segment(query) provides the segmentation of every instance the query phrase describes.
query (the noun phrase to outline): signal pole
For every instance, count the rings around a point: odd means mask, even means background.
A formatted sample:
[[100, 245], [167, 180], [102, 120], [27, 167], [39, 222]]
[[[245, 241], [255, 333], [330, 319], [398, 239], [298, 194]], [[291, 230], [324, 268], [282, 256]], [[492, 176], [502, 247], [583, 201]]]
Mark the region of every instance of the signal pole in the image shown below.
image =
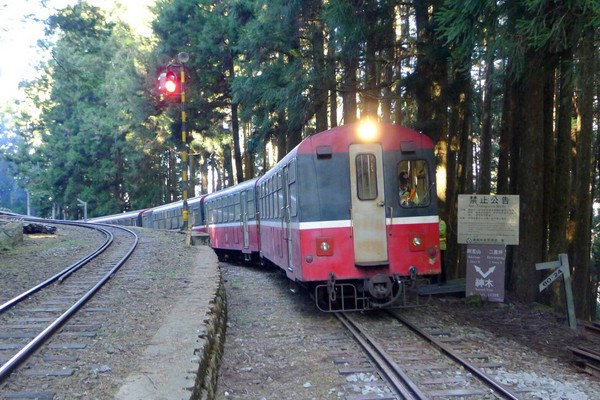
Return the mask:
[[190, 246], [191, 242], [191, 226], [189, 223], [189, 216], [188, 197], [189, 181], [188, 177], [189, 165], [188, 154], [187, 127], [186, 101], [185, 86], [185, 71], [184, 66], [185, 62], [189, 61], [189, 55], [185, 52], [178, 53], [178, 59], [181, 68], [180, 75], [181, 103], [181, 124], [183, 149], [182, 156], [182, 184], [183, 188], [182, 192], [183, 206], [182, 214], [183, 218], [182, 230], [186, 233], [186, 246]]
[[[167, 105], [179, 101], [181, 105], [181, 136], [183, 149], [181, 154], [182, 160], [182, 199], [183, 203], [182, 212], [182, 224], [181, 231], [186, 233], [186, 246], [191, 245], [191, 225], [189, 222], [189, 207], [188, 203], [189, 183], [188, 175], [189, 167], [189, 159], [187, 129], [186, 98], [185, 89], [185, 68], [184, 64], [189, 61], [189, 54], [185, 52], [180, 52], [177, 56], [178, 60], [178, 64], [169, 64], [164, 72], [161, 73], [158, 78], [158, 88], [161, 102], [164, 101]], [[176, 74], [176, 68], [179, 68], [179, 78]]]

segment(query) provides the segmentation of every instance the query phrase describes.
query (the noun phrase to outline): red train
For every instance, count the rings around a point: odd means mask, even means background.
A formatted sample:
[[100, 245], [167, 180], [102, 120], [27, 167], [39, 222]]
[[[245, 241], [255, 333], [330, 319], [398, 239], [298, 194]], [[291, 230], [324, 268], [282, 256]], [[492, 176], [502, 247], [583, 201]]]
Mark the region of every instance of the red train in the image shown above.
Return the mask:
[[[245, 259], [268, 262], [281, 268], [290, 280], [308, 287], [314, 293], [317, 305], [323, 311], [359, 310], [410, 305], [416, 288], [430, 276], [440, 273], [439, 224], [435, 186], [435, 164], [433, 144], [428, 137], [414, 130], [390, 124], [358, 124], [338, 127], [309, 137], [304, 140], [265, 175], [200, 198], [200, 207], [212, 248], [221, 257], [243, 255]], [[158, 208], [142, 212], [142, 226], [145, 213], [163, 212]]]

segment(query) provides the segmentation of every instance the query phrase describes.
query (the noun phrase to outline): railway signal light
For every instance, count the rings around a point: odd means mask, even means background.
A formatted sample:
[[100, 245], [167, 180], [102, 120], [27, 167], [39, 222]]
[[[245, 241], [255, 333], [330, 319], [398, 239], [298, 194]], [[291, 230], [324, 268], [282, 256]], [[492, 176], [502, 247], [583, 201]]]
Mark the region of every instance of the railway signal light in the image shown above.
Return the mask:
[[177, 102], [181, 101], [181, 82], [175, 71], [174, 71], [169, 68], [167, 70], [162, 72], [158, 78], [158, 90], [161, 100], [171, 100]]

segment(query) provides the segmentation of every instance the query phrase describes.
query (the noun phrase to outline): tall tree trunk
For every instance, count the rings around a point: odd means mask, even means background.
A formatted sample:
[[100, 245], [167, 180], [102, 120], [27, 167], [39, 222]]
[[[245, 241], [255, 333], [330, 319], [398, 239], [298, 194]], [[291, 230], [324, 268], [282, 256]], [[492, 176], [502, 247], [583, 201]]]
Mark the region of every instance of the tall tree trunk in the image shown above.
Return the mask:
[[[393, 70], [391, 62], [386, 62], [383, 68], [383, 73], [384, 87], [382, 88], [381, 111], [381, 121], [388, 123], [392, 122], [392, 88]], [[387, 61], [393, 59], [393, 50], [389, 49], [385, 49], [384, 56]]]
[[514, 250], [514, 266], [511, 277], [511, 286], [519, 297], [526, 302], [531, 302], [535, 299], [537, 292], [537, 282], [535, 270], [535, 264], [543, 260], [543, 238], [544, 234], [543, 219], [543, 172], [544, 168], [543, 147], [539, 143], [543, 143], [544, 111], [542, 101], [545, 81], [544, 74], [539, 74], [543, 64], [540, 59], [540, 54], [532, 53], [527, 55], [525, 73], [520, 82], [519, 105], [520, 112], [516, 113], [513, 117], [518, 118], [520, 131], [516, 132], [519, 139], [518, 144], [518, 162], [515, 166], [518, 172], [518, 192], [520, 196], [520, 243]]
[[208, 194], [208, 173], [209, 161], [210, 153], [203, 151], [199, 162], [200, 178], [201, 190], [201, 194]]
[[344, 64], [343, 68], [344, 70], [344, 77], [342, 82], [343, 104], [343, 114], [344, 124], [350, 124], [356, 122], [357, 118], [357, 102], [356, 98], [357, 90], [357, 76], [358, 60], [351, 55], [347, 55], [349, 57], [343, 60]]
[[288, 127], [286, 121], [285, 113], [282, 111], [278, 113], [277, 120], [276, 133], [275, 133], [277, 148], [277, 162], [282, 160], [288, 151]]
[[[501, 125], [500, 131], [498, 165], [497, 194], [510, 194], [509, 181], [513, 139], [513, 128], [512, 124], [517, 119], [513, 117], [517, 110], [516, 101], [517, 97], [516, 92], [516, 86], [512, 79], [505, 75], [504, 82], [503, 99]], [[512, 265], [508, 261], [506, 265]]]
[[313, 0], [309, 12], [311, 12], [311, 19], [315, 22], [311, 25], [312, 33], [311, 37], [312, 45], [312, 50], [314, 54], [313, 66], [315, 71], [314, 99], [316, 109], [315, 114], [315, 124], [316, 132], [320, 132], [326, 130], [328, 125], [327, 117], [327, 100], [328, 86], [327, 67], [325, 59], [324, 27], [320, 17], [322, 10], [322, 0]]
[[493, 54], [487, 58], [485, 63], [484, 84], [482, 107], [481, 136], [480, 137], [481, 142], [480, 147], [480, 167], [478, 179], [479, 183], [478, 188], [478, 193], [487, 194], [491, 193], [491, 170], [492, 148], [492, 123], [491, 125], [493, 83], [494, 61], [493, 52], [489, 52]]
[[[366, 36], [365, 57], [364, 89], [361, 96], [362, 102], [361, 118], [368, 117], [373, 120], [377, 120], [377, 115], [379, 100], [379, 95], [378, 91], [379, 79], [377, 71], [377, 51], [379, 50], [378, 35], [372, 32]], [[364, 13], [366, 26], [370, 29], [378, 24], [377, 17], [377, 6], [374, 1], [366, 1], [364, 7]]]
[[439, 43], [434, 32], [434, 15], [441, 2], [437, 0], [415, 2], [415, 10], [417, 30], [417, 51], [418, 55], [415, 73], [417, 83], [414, 94], [417, 101], [417, 128], [422, 130], [431, 137], [436, 146], [435, 151], [440, 162], [437, 168], [437, 192], [439, 209], [444, 209], [446, 198], [446, 185], [444, 173], [447, 147], [448, 128], [447, 97], [448, 75], [448, 50]]
[[[237, 184], [244, 181], [241, 150], [239, 137], [240, 138], [239, 124], [238, 111], [238, 104], [233, 102], [230, 98], [231, 104], [231, 131], [233, 139], [233, 143], [234, 149], [233, 149], [235, 165]], [[235, 70], [232, 59], [228, 57], [227, 63], [229, 74], [229, 79], [232, 81], [235, 75]]]
[[197, 180], [197, 161], [197, 157], [195, 157], [192, 151], [189, 151], [188, 154], [189, 176], [188, 181], [188, 198], [196, 197], [196, 189], [195, 191]]
[[458, 194], [465, 193], [464, 186], [466, 170], [470, 164], [469, 159], [472, 148], [470, 144], [470, 107], [471, 91], [469, 74], [455, 69], [453, 85], [456, 89], [449, 99], [449, 136], [447, 146], [447, 153], [444, 172], [440, 174], [446, 178], [446, 208], [440, 208], [441, 217], [445, 218], [448, 227], [447, 234], [448, 247], [445, 260], [449, 278], [465, 276], [465, 270], [459, 270], [457, 266], [461, 264], [460, 246], [456, 245], [457, 213]]
[[585, 319], [590, 319], [595, 304], [590, 304], [588, 294], [591, 287], [592, 279], [590, 272], [591, 217], [592, 213], [591, 200], [591, 178], [592, 160], [591, 156], [592, 142], [595, 63], [594, 28], [588, 28], [584, 36], [581, 47], [581, 69], [580, 78], [581, 86], [578, 91], [578, 108], [579, 112], [578, 125], [577, 155], [576, 162], [578, 174], [575, 184], [575, 206], [574, 220], [575, 224], [574, 247], [572, 264], [574, 272], [574, 285], [577, 289], [575, 298], [576, 312], [579, 317]]
[[178, 188], [177, 167], [176, 152], [173, 150], [169, 150], [168, 153], [169, 173], [167, 185], [167, 197], [166, 202], [171, 202], [175, 201], [178, 197]]
[[329, 109], [330, 121], [329, 123], [331, 128], [337, 127], [338, 121], [337, 109], [338, 107], [338, 97], [336, 73], [335, 47], [332, 40], [329, 40], [327, 44], [327, 86], [329, 90]]
[[571, 142], [573, 111], [573, 68], [572, 64], [573, 58], [571, 52], [565, 52], [560, 63], [557, 123], [555, 154], [555, 163], [554, 184], [549, 198], [552, 199], [549, 219], [548, 260], [558, 259], [558, 254], [567, 252], [567, 223], [569, 215], [569, 202], [570, 198], [567, 194], [571, 192], [570, 174]]
[[431, 62], [431, 58], [427, 56], [430, 52], [427, 50], [431, 45], [431, 32], [429, 32], [430, 24], [430, 15], [428, 11], [431, 5], [431, 0], [415, 2], [415, 12], [417, 32], [417, 57], [415, 73], [415, 90], [414, 94], [417, 106], [417, 128], [427, 132], [430, 130], [428, 124], [431, 120], [433, 114], [432, 101], [432, 88], [430, 84], [430, 80], [433, 74], [433, 67]]
[[[399, 18], [400, 33], [401, 37], [409, 38], [410, 34], [413, 16], [410, 4], [406, 3], [399, 3], [398, 8], [400, 14]], [[408, 92], [403, 84], [397, 84], [395, 93], [396, 101], [394, 109], [394, 121], [398, 124], [403, 124], [404, 116], [406, 113], [405, 107], [406, 101], [406, 96]], [[406, 77], [403, 73], [403, 71], [408, 71], [412, 69], [410, 57], [404, 57], [402, 46], [399, 46], [395, 58], [399, 60], [395, 79], [399, 82], [404, 82]]]
[[[545, 66], [545, 82], [543, 102], [544, 106], [544, 140], [543, 144], [544, 148], [544, 165], [545, 163], [544, 174], [543, 188], [544, 193], [554, 193], [555, 171], [556, 160], [555, 143], [554, 120], [553, 116], [556, 111], [554, 100], [557, 95], [555, 90], [556, 84], [556, 65], [554, 64]], [[555, 199], [550, 196], [544, 196], [543, 201], [543, 223], [544, 229], [543, 244], [544, 254], [543, 261], [548, 260], [549, 229], [551, 209]]]
[[225, 187], [229, 187], [234, 185], [234, 178], [233, 167], [232, 158], [233, 160], [231, 145], [227, 144], [223, 146], [223, 180]]
[[[254, 167], [255, 159], [255, 146], [250, 150], [246, 145], [246, 151], [243, 156], [244, 174], [247, 179], [251, 179], [251, 178], [255, 177]], [[245, 143], [248, 143], [251, 133], [248, 127], [249, 124], [245, 124], [242, 129]]]

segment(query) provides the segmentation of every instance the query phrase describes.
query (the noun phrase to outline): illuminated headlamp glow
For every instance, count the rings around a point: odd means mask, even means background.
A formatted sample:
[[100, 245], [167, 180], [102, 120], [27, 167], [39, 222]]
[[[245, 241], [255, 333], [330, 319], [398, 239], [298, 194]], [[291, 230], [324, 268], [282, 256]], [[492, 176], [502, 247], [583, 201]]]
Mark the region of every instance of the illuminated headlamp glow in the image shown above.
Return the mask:
[[376, 137], [377, 133], [377, 129], [375, 123], [369, 120], [366, 120], [361, 122], [358, 128], [358, 134], [361, 139], [367, 141], [373, 140]]

